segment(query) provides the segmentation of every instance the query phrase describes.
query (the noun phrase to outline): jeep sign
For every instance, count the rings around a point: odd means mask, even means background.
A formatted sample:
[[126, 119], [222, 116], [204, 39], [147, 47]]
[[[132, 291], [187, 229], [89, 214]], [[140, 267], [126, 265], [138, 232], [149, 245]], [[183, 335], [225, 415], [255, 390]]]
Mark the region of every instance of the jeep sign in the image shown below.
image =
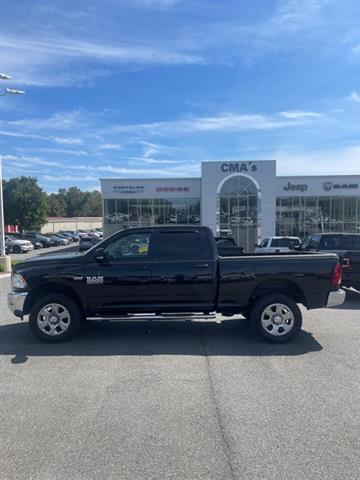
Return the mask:
[[308, 188], [309, 187], [305, 184], [294, 184], [290, 182], [289, 182], [282, 188], [286, 191], [298, 191], [303, 192], [307, 190]]

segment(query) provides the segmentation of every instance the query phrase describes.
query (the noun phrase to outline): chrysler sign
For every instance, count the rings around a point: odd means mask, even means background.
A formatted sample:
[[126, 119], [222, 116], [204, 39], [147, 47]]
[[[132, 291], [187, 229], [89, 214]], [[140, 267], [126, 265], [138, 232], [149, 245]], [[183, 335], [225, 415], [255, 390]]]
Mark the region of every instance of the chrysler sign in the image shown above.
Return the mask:
[[144, 191], [145, 187], [142, 185], [114, 185], [113, 188], [114, 192], [128, 194], [140, 193]]

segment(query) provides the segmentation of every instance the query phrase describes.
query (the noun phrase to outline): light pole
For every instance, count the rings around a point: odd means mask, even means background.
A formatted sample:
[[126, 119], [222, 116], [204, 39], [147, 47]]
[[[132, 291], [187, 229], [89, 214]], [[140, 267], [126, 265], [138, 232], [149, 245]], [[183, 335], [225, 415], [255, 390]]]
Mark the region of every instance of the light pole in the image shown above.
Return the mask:
[[[2, 176], [2, 152], [0, 152], [0, 265], [2, 265], [5, 273], [11, 273], [11, 261], [10, 257], [6, 255], [5, 242], [5, 233], [4, 216], [3, 199]], [[25, 94], [25, 91], [6, 88], [0, 95], [0, 96], [13, 95], [21, 95]], [[9, 80], [12, 78], [6, 74], [0, 73], [0, 80]], [[1, 122], [2, 124], [2, 117]]]

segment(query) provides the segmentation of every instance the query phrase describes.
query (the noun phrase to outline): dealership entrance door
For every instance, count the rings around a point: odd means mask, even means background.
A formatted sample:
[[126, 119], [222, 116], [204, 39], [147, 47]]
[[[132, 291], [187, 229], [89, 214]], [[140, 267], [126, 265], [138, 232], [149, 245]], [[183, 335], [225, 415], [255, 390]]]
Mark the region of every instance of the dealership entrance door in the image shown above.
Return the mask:
[[227, 178], [220, 186], [217, 196], [217, 230], [221, 236], [227, 236], [232, 235], [239, 246], [243, 247], [245, 252], [250, 252], [254, 251], [254, 245], [258, 243], [261, 237], [260, 232], [260, 190], [252, 179], [244, 175], [235, 174]]

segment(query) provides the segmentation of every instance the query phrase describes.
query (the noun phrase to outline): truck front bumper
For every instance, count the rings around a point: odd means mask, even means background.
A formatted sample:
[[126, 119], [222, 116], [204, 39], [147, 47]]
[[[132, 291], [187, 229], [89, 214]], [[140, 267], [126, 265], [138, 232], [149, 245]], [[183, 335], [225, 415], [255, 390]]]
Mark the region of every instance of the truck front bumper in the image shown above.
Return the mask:
[[339, 290], [330, 292], [328, 296], [327, 305], [325, 306], [329, 307], [332, 307], [343, 304], [345, 300], [346, 294], [345, 290], [340, 289]]
[[28, 292], [10, 292], [7, 297], [8, 305], [8, 306], [10, 310], [15, 316], [19, 317], [23, 317], [24, 313], [23, 312], [24, 305]]

